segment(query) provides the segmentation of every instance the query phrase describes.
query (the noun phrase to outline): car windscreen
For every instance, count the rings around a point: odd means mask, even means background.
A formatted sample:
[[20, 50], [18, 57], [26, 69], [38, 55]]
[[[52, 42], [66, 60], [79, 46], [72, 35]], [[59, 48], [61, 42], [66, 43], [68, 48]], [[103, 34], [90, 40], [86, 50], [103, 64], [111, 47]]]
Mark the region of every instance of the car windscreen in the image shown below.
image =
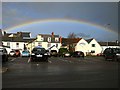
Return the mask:
[[32, 53], [45, 53], [47, 51], [43, 48], [34, 48], [32, 51]]
[[24, 51], [21, 53], [29, 53], [29, 51]]

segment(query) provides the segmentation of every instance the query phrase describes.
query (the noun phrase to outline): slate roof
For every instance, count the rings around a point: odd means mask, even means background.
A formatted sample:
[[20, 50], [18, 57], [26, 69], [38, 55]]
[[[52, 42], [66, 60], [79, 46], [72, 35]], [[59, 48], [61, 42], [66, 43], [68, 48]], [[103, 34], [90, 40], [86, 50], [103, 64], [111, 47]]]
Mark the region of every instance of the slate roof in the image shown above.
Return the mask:
[[65, 45], [70, 44], [77, 43], [83, 38], [62, 38], [62, 44]]
[[120, 45], [120, 41], [118, 44], [115, 42], [97, 42], [102, 46], [116, 46]]
[[89, 43], [94, 39], [92, 37], [91, 39], [90, 39], [85, 40]]
[[[55, 35], [53, 36], [49, 34], [37, 34], [44, 38], [43, 42], [48, 42], [48, 37], [51, 37], [51, 42], [54, 43], [59, 43], [60, 41], [59, 35]], [[55, 41], [55, 38], [59, 38], [59, 41]]]
[[[2, 41], [6, 41], [15, 42], [27, 42], [33, 40], [35, 38], [30, 38], [30, 32], [18, 32], [16, 33], [7, 33], [2, 36]], [[10, 35], [13, 35], [13, 37], [10, 37]], [[27, 39], [24, 39], [24, 37], [27, 37]]]

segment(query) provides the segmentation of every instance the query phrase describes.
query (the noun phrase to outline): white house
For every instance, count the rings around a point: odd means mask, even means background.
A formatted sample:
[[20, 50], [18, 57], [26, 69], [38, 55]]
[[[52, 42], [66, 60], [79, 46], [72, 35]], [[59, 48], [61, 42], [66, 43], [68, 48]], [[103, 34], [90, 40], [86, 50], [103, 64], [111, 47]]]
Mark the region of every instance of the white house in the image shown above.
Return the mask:
[[91, 39], [86, 40], [88, 43], [88, 52], [92, 55], [96, 55], [102, 52], [102, 48], [98, 42], [93, 38]]
[[[8, 33], [4, 32], [4, 35], [2, 37], [2, 41], [3, 45], [8, 47], [12, 50], [20, 50], [21, 53], [24, 49], [26, 49], [26, 44], [29, 43], [27, 42], [31, 40], [31, 33], [29, 32], [22, 32], [12, 33]], [[11, 50], [8, 50], [8, 54], [10, 51]]]
[[79, 43], [78, 41], [75, 47], [75, 51], [80, 51], [84, 52], [85, 56], [86, 56], [86, 55], [89, 51], [89, 49], [88, 42], [82, 38], [79, 40]]
[[61, 46], [61, 37], [58, 36], [60, 35], [54, 35], [54, 33], [53, 31], [51, 35], [49, 34], [38, 34], [36, 38], [33, 42], [30, 42], [27, 46], [27, 47], [30, 51], [36, 46], [41, 46], [45, 48], [47, 50], [51, 50], [49, 51], [54, 50], [56, 50], [58, 52]]
[[96, 55], [100, 53], [101, 53], [102, 49], [99, 43], [94, 39], [90, 39], [86, 40], [82, 38], [63, 38], [62, 40], [62, 44], [65, 48], [66, 47], [66, 45], [70, 52], [71, 51], [82, 51], [85, 55], [85, 56], [89, 54], [92, 55]]

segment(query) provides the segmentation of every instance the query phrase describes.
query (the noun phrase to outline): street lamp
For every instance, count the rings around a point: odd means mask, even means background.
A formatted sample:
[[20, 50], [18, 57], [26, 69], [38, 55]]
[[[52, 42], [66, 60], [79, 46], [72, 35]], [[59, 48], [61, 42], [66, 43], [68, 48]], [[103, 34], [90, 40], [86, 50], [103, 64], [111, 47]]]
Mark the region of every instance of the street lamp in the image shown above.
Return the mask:
[[[111, 24], [109, 23], [105, 25], [106, 30]], [[107, 48], [108, 46], [108, 39], [107, 41]]]

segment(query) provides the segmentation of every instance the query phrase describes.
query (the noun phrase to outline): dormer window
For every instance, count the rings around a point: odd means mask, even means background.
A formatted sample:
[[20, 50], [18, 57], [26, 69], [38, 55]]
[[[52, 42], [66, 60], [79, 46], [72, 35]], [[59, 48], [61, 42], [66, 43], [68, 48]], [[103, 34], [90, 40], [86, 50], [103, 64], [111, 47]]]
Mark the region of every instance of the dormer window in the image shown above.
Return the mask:
[[48, 37], [48, 42], [51, 42], [51, 37]]
[[55, 38], [55, 42], [58, 42], [59, 40], [59, 38]]
[[44, 39], [45, 38], [41, 37], [41, 41], [44, 41]]

